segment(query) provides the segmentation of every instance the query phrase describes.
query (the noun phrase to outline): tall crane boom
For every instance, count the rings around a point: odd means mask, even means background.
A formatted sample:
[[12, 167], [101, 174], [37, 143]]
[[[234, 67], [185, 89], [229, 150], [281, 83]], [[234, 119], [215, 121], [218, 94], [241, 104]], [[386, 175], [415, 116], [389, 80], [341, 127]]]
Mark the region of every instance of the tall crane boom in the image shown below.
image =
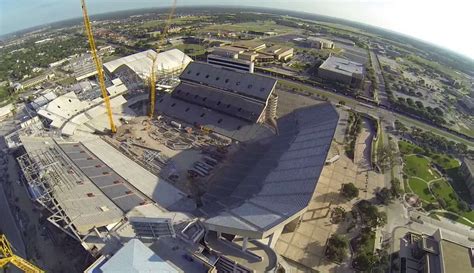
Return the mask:
[[10, 244], [4, 234], [0, 234], [0, 269], [4, 268], [9, 264], [13, 264], [19, 269], [26, 273], [44, 273], [44, 271], [22, 258], [14, 254], [11, 248]]
[[110, 99], [106, 89], [103, 70], [101, 61], [97, 53], [94, 37], [93, 36], [91, 24], [89, 19], [87, 10], [85, 0], [81, 0], [85, 29], [89, 42], [91, 52], [98, 74], [99, 84], [105, 104], [110, 125], [110, 129], [112, 133], [116, 133], [116, 128], [113, 120], [113, 116], [111, 107], [110, 103]]
[[[157, 56], [149, 56], [149, 57], [152, 61], [152, 65], [151, 72], [149, 77], [150, 91], [150, 97], [149, 95], [150, 103], [149, 116], [151, 119], [154, 115], [155, 110], [156, 90], [156, 64]], [[159, 47], [163, 46], [163, 42], [168, 31], [175, 11], [176, 10], [176, 6], [177, 0], [173, 0], [172, 6], [165, 25], [163, 30], [163, 34], [159, 42]], [[158, 52], [159, 54], [159, 49]]]

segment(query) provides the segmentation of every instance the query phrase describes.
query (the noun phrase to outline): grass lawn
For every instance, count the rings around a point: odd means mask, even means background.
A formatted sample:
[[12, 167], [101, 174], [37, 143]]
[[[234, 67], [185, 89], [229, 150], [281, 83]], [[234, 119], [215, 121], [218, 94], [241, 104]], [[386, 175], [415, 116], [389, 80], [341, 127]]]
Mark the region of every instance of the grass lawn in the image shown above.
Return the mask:
[[[447, 181], [443, 180], [439, 181], [437, 181], [432, 184], [431, 188], [433, 192], [437, 198], [441, 198], [446, 202], [447, 206], [445, 209], [452, 211], [458, 211], [458, 202], [455, 193], [453, 189], [448, 183]], [[438, 185], [438, 187], [437, 188], [434, 184]]]
[[446, 218], [457, 222], [471, 227], [474, 227], [474, 225], [473, 225], [461, 218], [456, 217], [456, 216], [449, 213], [443, 212], [438, 212], [435, 214]]
[[186, 54], [190, 56], [197, 56], [205, 54], [206, 50], [206, 48], [200, 45], [196, 44], [182, 44], [171, 48], [173, 48], [178, 49], [182, 51]]
[[434, 170], [431, 169], [430, 165], [430, 161], [426, 158], [422, 156], [414, 155], [410, 156], [405, 157], [405, 165], [404, 169], [405, 173], [409, 176], [415, 176], [425, 180], [427, 182], [428, 182], [434, 179], [439, 178], [434, 171]]
[[427, 183], [419, 179], [415, 178], [409, 178], [408, 182], [410, 186], [414, 193], [418, 195], [421, 199], [429, 203], [431, 202], [435, 202], [436, 200], [430, 192]]

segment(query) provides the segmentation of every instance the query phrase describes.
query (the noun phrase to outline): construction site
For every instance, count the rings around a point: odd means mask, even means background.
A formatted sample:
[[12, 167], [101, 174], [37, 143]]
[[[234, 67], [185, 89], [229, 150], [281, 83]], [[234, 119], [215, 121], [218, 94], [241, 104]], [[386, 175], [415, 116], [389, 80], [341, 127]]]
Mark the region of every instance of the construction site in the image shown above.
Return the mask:
[[[285, 261], [273, 250], [280, 235], [296, 229], [312, 198], [331, 146], [339, 119], [338, 111], [328, 103], [301, 104], [287, 100], [280, 102], [276, 79], [246, 72], [216, 67], [210, 64], [195, 62], [178, 50], [160, 53], [150, 50], [104, 64], [97, 55], [92, 31], [84, 1], [82, 1], [86, 31], [91, 47], [91, 56], [96, 66], [98, 87], [92, 97], [71, 92], [53, 99], [37, 109], [35, 120], [27, 123], [5, 139], [15, 159], [19, 177], [17, 185], [24, 188], [42, 225], [33, 225], [34, 232], [61, 233], [47, 236], [56, 238], [56, 245], [62, 247], [62, 240], [76, 242], [80, 249], [74, 251], [76, 269], [68, 272], [133, 272], [147, 269], [151, 272], [285, 272]], [[49, 254], [41, 249], [39, 239], [28, 237], [33, 248], [27, 251], [27, 256], [44, 270], [63, 273], [64, 265], [51, 262], [54, 258], [41, 258]]]

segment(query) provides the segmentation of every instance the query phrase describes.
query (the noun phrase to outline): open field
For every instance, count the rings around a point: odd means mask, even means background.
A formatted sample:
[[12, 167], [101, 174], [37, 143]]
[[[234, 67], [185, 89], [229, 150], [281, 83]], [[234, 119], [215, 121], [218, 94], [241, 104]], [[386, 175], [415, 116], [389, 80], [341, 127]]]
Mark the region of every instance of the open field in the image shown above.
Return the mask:
[[405, 158], [405, 172], [407, 175], [417, 177], [422, 179], [428, 182], [435, 179], [439, 178], [440, 177], [436, 175], [435, 171], [431, 169], [430, 165], [430, 161], [426, 158], [422, 156], [418, 155], [410, 155]]
[[199, 32], [220, 31], [234, 31], [239, 32], [237, 31], [243, 32], [254, 31], [259, 32], [274, 31], [279, 34], [292, 32], [296, 30], [296, 29], [276, 24], [274, 21], [259, 21], [255, 22], [251, 22], [235, 24], [227, 24], [215, 25], [207, 26]]
[[181, 44], [183, 45], [178, 45], [170, 48], [170, 49], [174, 49], [174, 48], [178, 49], [182, 51], [189, 56], [194, 57], [192, 56], [197, 56], [205, 54], [206, 50], [206, 48], [200, 45], [196, 44]]
[[414, 193], [418, 195], [422, 200], [428, 203], [430, 203], [436, 201], [432, 194], [430, 193], [428, 185], [425, 181], [415, 178], [411, 177], [413, 178], [409, 178], [408, 182], [410, 186]]

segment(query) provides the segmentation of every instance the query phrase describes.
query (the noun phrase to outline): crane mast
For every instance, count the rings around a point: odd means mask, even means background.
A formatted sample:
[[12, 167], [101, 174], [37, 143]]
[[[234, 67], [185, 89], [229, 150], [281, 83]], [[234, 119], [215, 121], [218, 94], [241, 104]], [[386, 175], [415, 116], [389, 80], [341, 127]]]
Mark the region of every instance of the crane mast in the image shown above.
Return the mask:
[[8, 264], [13, 264], [19, 269], [26, 273], [44, 273], [44, 271], [22, 258], [14, 254], [8, 241], [5, 235], [1, 234], [0, 237], [0, 269], [4, 269]]
[[[149, 56], [149, 57], [152, 61], [152, 65], [151, 72], [149, 77], [150, 87], [150, 108], [148, 114], [151, 119], [154, 116], [156, 99], [156, 64], [157, 56]], [[173, 3], [164, 28], [163, 30], [163, 34], [161, 38], [159, 43], [159, 47], [161, 47], [165, 38], [165, 36], [167, 33], [173, 17], [176, 7], [177, 0], [173, 0]], [[159, 54], [159, 49], [158, 52]]]
[[108, 94], [106, 89], [103, 70], [101, 61], [98, 55], [92, 31], [92, 29], [87, 10], [85, 0], [81, 0], [85, 29], [89, 42], [91, 52], [98, 74], [99, 84], [106, 108], [110, 126], [111, 133], [116, 133], [116, 128], [113, 120], [113, 116], [111, 107], [110, 102], [110, 98]]

